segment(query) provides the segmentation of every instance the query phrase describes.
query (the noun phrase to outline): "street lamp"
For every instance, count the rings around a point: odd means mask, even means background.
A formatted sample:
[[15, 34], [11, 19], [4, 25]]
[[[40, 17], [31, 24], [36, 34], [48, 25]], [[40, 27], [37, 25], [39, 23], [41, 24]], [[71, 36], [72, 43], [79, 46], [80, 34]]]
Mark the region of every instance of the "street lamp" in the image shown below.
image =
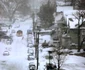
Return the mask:
[[37, 70], [38, 70], [39, 60], [39, 38], [40, 30], [40, 26], [37, 26], [36, 29], [36, 39], [35, 43], [36, 43], [35, 51], [35, 55], [38, 55], [36, 56], [37, 62]]
[[50, 59], [54, 59], [53, 58], [50, 54], [54, 52], [55, 51], [48, 51], [49, 55], [49, 65], [50, 63]]

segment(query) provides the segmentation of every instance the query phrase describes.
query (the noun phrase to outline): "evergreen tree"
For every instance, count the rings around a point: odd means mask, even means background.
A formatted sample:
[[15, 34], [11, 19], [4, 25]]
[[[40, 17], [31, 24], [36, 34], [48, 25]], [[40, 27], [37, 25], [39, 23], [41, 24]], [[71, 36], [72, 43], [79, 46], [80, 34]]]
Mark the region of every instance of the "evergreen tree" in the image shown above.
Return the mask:
[[44, 5], [43, 4], [40, 8], [40, 10], [38, 14], [38, 15], [41, 21], [42, 25], [42, 26], [47, 27], [51, 26], [53, 24], [54, 18], [53, 14], [55, 10], [54, 9], [50, 4], [49, 0], [48, 3]]
[[81, 10], [85, 10], [85, 1], [83, 0], [75, 0], [75, 7], [74, 5], [75, 9]]

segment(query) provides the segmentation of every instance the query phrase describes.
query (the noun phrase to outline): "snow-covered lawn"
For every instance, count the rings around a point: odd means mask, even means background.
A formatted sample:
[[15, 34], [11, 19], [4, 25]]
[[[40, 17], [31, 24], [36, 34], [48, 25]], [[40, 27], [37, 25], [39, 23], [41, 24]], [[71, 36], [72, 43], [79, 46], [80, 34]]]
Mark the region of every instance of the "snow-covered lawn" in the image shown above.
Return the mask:
[[68, 55], [66, 58], [66, 60], [63, 66], [64, 69], [65, 67], [65, 70], [84, 70], [85, 68], [85, 58], [83, 57], [72, 55]]
[[[67, 55], [64, 62], [62, 66], [63, 69], [68, 70], [84, 70], [85, 68], [85, 58], [80, 56], [72, 55]], [[43, 64], [45, 66], [43, 68], [45, 68], [46, 63], [49, 63], [49, 60], [44, 58], [46, 57], [44, 56], [48, 56], [46, 55], [50, 56], [49, 55], [48, 50], [50, 50], [50, 48], [47, 48], [43, 49], [42, 53], [40, 53], [40, 57], [41, 55], [40, 60], [41, 68]], [[57, 66], [57, 60], [53, 59], [52, 61], [51, 59], [51, 63], [55, 64], [55, 62]], [[74, 53], [76, 52], [75, 50]], [[54, 55], [54, 57], [55, 57], [55, 56]], [[43, 63], [43, 61], [44, 61], [44, 62]], [[42, 70], [42, 67], [41, 69]]]

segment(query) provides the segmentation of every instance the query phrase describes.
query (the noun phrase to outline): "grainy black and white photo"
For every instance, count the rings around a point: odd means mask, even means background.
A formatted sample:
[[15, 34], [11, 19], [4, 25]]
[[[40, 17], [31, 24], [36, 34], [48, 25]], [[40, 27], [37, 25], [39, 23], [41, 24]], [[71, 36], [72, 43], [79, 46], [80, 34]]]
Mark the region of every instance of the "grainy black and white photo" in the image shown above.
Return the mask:
[[85, 1], [83, 0], [0, 0], [0, 70], [85, 70]]

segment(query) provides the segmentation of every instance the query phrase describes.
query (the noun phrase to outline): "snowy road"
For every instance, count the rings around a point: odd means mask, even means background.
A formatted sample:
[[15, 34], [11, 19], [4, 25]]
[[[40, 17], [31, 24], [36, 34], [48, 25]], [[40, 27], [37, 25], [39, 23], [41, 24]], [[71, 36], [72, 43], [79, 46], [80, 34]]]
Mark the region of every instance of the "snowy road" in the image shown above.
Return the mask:
[[[3, 44], [5, 43], [0, 42], [0, 70], [29, 70], [27, 69], [28, 67], [29, 61], [27, 59], [27, 54], [28, 56], [27, 49], [28, 51], [27, 42], [27, 30], [32, 28], [32, 20], [30, 19], [23, 22], [19, 22], [17, 25], [17, 21], [14, 25], [13, 23], [13, 27], [9, 30], [9, 35], [13, 29], [14, 31], [15, 29], [15, 33], [13, 35], [13, 41], [11, 45]], [[16, 34], [17, 29], [18, 30], [22, 30], [23, 32], [23, 38], [24, 36], [23, 40], [22, 37], [17, 37]], [[6, 56], [8, 55], [3, 56], [3, 52], [6, 51], [8, 51], [10, 55]], [[19, 27], [16, 26], [19, 25]]]
[[[24, 63], [23, 60], [19, 59], [21, 60], [17, 59], [13, 59], [5, 62], [0, 61], [0, 70], [27, 70], [28, 66], [27, 68], [26, 62], [28, 62], [24, 60]], [[15, 62], [15, 60], [16, 60], [16, 61]]]
[[[27, 67], [29, 63], [28, 64], [27, 55], [27, 48], [25, 44], [23, 44], [23, 40], [21, 39], [17, 39], [19, 40], [15, 40], [12, 44], [13, 45], [10, 45], [11, 49], [10, 52], [9, 50], [10, 54], [9, 56], [4, 56], [2, 55], [0, 59], [0, 69], [3, 70], [12, 70], [10, 69], [15, 70], [27, 70]], [[2, 61], [6, 61], [7, 62], [2, 62]], [[3, 65], [3, 63], [4, 63], [4, 64]]]

